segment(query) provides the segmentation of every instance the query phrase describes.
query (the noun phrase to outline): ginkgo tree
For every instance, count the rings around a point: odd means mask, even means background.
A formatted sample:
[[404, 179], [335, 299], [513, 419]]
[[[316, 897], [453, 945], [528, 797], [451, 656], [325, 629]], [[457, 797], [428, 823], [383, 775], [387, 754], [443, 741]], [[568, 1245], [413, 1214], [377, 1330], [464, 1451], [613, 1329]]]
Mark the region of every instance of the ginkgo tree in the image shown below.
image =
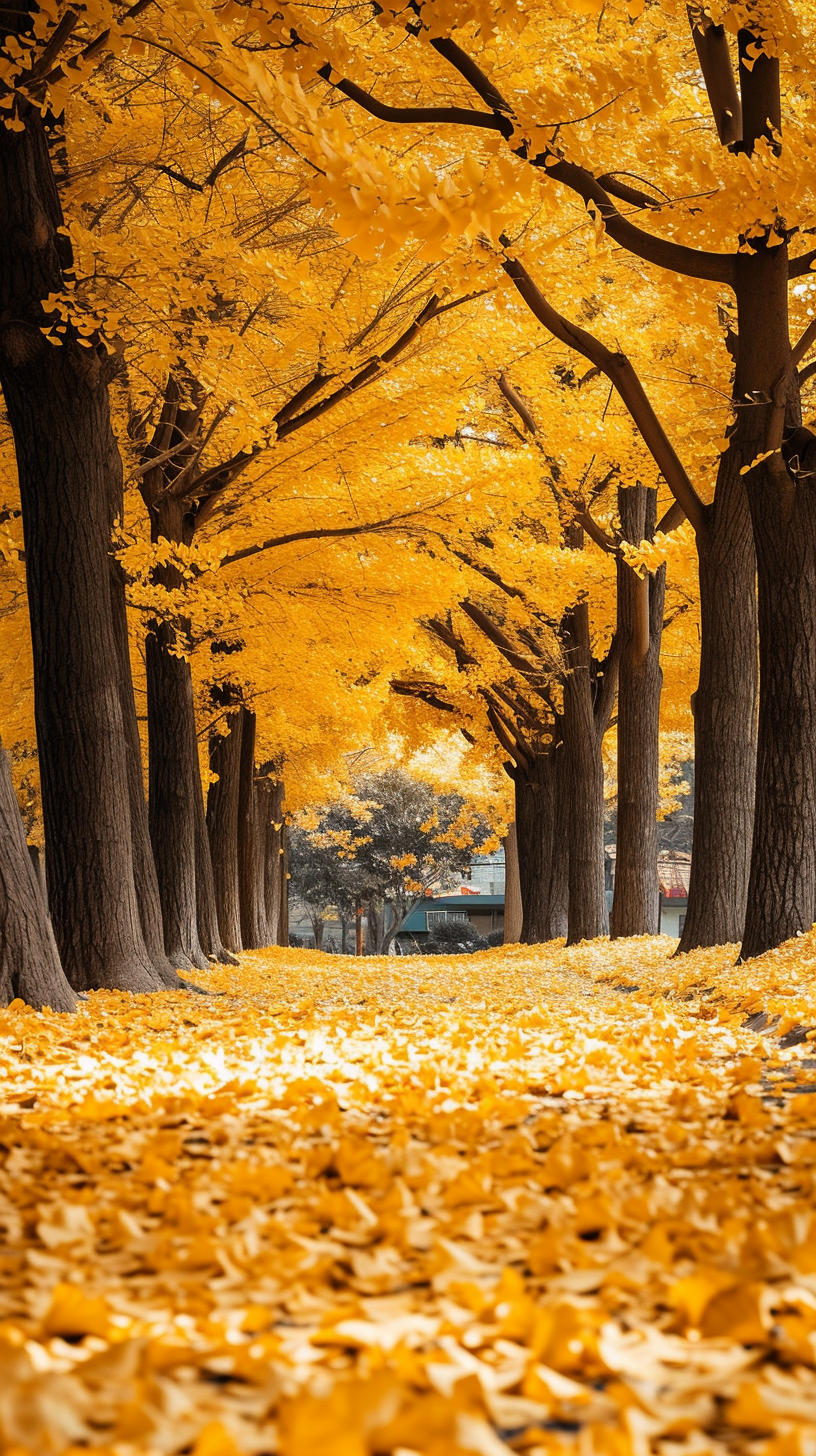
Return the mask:
[[[784, 11], [754, 3], [711, 8], [602, 6], [594, 31], [582, 15], [542, 5], [446, 9], [418, 0], [402, 9], [377, 8], [369, 23], [314, 21], [296, 7], [279, 6], [274, 19], [233, 5], [228, 14], [284, 48], [287, 70], [256, 82], [253, 94], [272, 106], [322, 168], [316, 189], [364, 251], [389, 250], [413, 234], [433, 253], [462, 232], [484, 236], [538, 322], [606, 372], [630, 411], [659, 469], [695, 532], [701, 560], [702, 660], [695, 709], [698, 768], [694, 883], [683, 945], [741, 937], [751, 955], [810, 925], [816, 909], [816, 776], [811, 607], [816, 566], [805, 437], [792, 434], [801, 425], [798, 370], [814, 337], [796, 283], [808, 275], [814, 255], [806, 246], [813, 215], [810, 60], [812, 31], [806, 4]], [[735, 363], [722, 403], [720, 438], [725, 434], [712, 501], [697, 489], [624, 351], [604, 341], [602, 317], [591, 331], [553, 300], [540, 269], [537, 283], [511, 232], [530, 187], [548, 215], [553, 291], [568, 295], [581, 281], [557, 271], [561, 240], [583, 227], [594, 247], [607, 246], [666, 278], [657, 326], [666, 332], [697, 327], [705, 340], [719, 308], [734, 320], [726, 335]], [[761, 669], [755, 819], [752, 838], [757, 623]], [[248, 69], [228, 55], [212, 74], [246, 85]], [[401, 158], [404, 130], [425, 140], [422, 165]]]

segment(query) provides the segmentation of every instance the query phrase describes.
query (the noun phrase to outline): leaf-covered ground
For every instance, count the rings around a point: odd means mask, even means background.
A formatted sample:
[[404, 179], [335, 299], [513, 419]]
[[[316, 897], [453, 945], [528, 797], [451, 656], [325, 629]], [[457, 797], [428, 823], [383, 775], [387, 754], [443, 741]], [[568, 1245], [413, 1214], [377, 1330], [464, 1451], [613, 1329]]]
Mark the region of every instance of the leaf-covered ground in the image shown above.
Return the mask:
[[728, 948], [672, 961], [666, 939], [494, 951], [468, 958], [350, 960], [291, 950], [244, 956], [240, 969], [213, 971], [209, 983], [224, 996], [94, 994], [74, 1017], [40, 1016], [18, 1005], [0, 1013], [2, 1188], [0, 1298], [0, 1448], [6, 1456], [95, 1451], [127, 1456], [261, 1456], [372, 1456], [575, 1452], [577, 1456], [701, 1456], [704, 1452], [807, 1456], [816, 1451], [816, 1063], [805, 1029], [816, 1026], [816, 935], [738, 969]]

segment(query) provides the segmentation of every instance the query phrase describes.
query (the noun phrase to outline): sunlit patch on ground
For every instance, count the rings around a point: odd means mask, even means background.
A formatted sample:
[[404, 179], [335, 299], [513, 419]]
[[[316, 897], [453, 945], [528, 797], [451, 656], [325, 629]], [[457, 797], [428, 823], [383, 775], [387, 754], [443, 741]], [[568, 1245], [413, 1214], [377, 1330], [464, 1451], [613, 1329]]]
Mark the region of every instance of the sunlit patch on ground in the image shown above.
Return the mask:
[[816, 1449], [816, 1220], [813, 1215], [816, 1055], [807, 1034], [816, 1024], [816, 937], [810, 935], [751, 965], [735, 967], [728, 947], [671, 961], [672, 943], [662, 939], [488, 952], [472, 958], [350, 960], [291, 950], [252, 954], [208, 977], [218, 996], [94, 994], [74, 1017], [40, 1016], [17, 1005], [0, 1014], [2, 1186], [0, 1272], [0, 1450], [7, 1456], [94, 1451], [127, 1456], [262, 1456], [380, 1456], [574, 1452], [579, 1456], [690, 1456], [729, 1452], [801, 1456]]

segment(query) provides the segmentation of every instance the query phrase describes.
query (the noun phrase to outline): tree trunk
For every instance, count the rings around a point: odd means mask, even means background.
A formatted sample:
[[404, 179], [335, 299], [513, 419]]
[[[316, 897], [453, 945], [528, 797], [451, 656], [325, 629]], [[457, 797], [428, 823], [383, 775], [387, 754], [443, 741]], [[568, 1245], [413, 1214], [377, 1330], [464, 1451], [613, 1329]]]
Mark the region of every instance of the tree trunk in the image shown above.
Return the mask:
[[527, 944], [543, 943], [565, 933], [567, 876], [563, 845], [556, 838], [559, 756], [554, 749], [547, 748], [535, 757], [528, 771], [518, 767], [515, 771], [516, 836], [518, 872], [522, 911], [521, 942]]
[[176, 631], [166, 623], [153, 621], [146, 636], [147, 704], [149, 747], [149, 823], [161, 899], [165, 945], [170, 962], [179, 969], [207, 968], [208, 962], [199, 940], [196, 883], [196, 812], [195, 795], [199, 790], [199, 771], [192, 676], [189, 662], [170, 650], [176, 643]]
[[378, 955], [382, 953], [382, 942], [384, 934], [384, 927], [386, 916], [386, 907], [381, 901], [379, 906], [375, 900], [369, 900], [367, 910], [367, 921], [368, 931], [366, 951], [369, 955]]
[[230, 730], [225, 736], [215, 735], [210, 740], [210, 765], [212, 772], [218, 776], [217, 781], [210, 784], [207, 803], [207, 824], [210, 841], [219, 931], [223, 945], [233, 953], [242, 950], [238, 863], [238, 812], [241, 746], [241, 712], [237, 709], [229, 718]]
[[355, 914], [355, 955], [359, 957], [363, 956], [363, 934], [362, 917], [363, 913], [362, 906], [358, 904]]
[[[665, 564], [654, 574], [639, 578], [623, 560], [617, 559], [617, 627], [620, 643], [617, 740], [618, 794], [616, 873], [610, 931], [613, 938], [658, 933], [659, 891], [657, 868], [657, 818], [659, 791], [659, 720], [662, 679], [660, 657], [665, 589]], [[622, 538], [635, 545], [653, 536], [656, 523], [656, 490], [638, 486], [618, 489]]]
[[678, 954], [700, 947], [739, 942], [742, 937], [747, 897], [754, 804], [757, 668], [756, 566], [745, 480], [739, 473], [742, 463], [751, 463], [750, 442], [740, 443], [751, 411], [741, 409], [730, 447], [721, 458], [714, 500], [708, 512], [705, 530], [698, 535], [701, 641], [699, 683], [693, 699], [695, 747], [695, 804], [688, 908]]
[[43, 339], [41, 299], [64, 288], [63, 267], [71, 263], [67, 242], [55, 231], [64, 224], [40, 115], [27, 109], [23, 132], [0, 128], [0, 319], [0, 379], [16, 448], [22, 508], [33, 655], [36, 720], [46, 847], [46, 868], [53, 927], [67, 978], [76, 989], [100, 987], [147, 991], [161, 986], [144, 944], [134, 878], [125, 737], [118, 656], [112, 620], [109, 583], [110, 507], [121, 462], [111, 427], [107, 380], [111, 365], [99, 346], [81, 347], [69, 329], [58, 348]]
[[279, 855], [280, 873], [280, 903], [277, 945], [288, 948], [289, 942], [289, 884], [287, 832], [285, 822], [280, 830], [281, 847], [282, 851]]
[[0, 1005], [7, 1005], [18, 997], [37, 1009], [47, 1006], [56, 1011], [73, 1011], [76, 1004], [74, 994], [64, 975], [36, 869], [29, 854], [21, 817], [12, 782], [9, 755], [0, 746]]
[[[742, 958], [753, 957], [810, 928], [816, 918], [816, 507], [811, 476], [795, 481], [777, 453], [745, 476], [757, 559], [760, 679], [755, 814], [746, 920], [742, 946]], [[767, 248], [759, 244], [755, 255], [740, 258], [741, 281], [737, 289], [740, 348], [737, 375], [737, 398], [757, 389], [771, 397], [786, 368], [792, 377], [784, 407], [787, 425], [801, 424], [797, 379], [791, 367], [787, 311], [787, 247]], [[740, 413], [749, 415], [757, 454], [773, 444], [774, 405], [760, 405]]]
[[255, 798], [253, 860], [254, 887], [253, 894], [260, 935], [260, 947], [267, 947], [274, 942], [274, 932], [266, 911], [267, 848], [269, 827], [273, 814], [273, 785], [267, 777], [256, 780], [254, 787]]
[[512, 822], [508, 827], [508, 831], [504, 841], [505, 857], [504, 931], [504, 944], [516, 944], [521, 941], [523, 924], [523, 913], [519, 867], [519, 859], [516, 822]]
[[565, 775], [568, 811], [569, 885], [568, 945], [603, 935], [607, 929], [604, 871], [604, 779], [601, 747], [602, 735], [597, 729], [594, 710], [588, 604], [582, 602], [568, 613], [565, 631], [567, 667], [563, 691], [563, 771]]
[[[167, 956], [164, 941], [162, 911], [156, 868], [149, 832], [148, 811], [145, 799], [141, 745], [135, 708], [129, 645], [124, 573], [119, 563], [110, 557], [111, 613], [119, 664], [120, 699], [125, 740], [134, 877], [141, 926], [146, 948], [153, 968], [164, 985], [173, 989], [183, 989], [186, 985], [177, 975]], [[118, 500], [113, 503], [113, 519], [123, 514], [123, 498], [120, 488]]]
[[196, 904], [199, 941], [206, 956], [221, 964], [238, 964], [236, 958], [223, 946], [218, 926], [215, 886], [209, 837], [207, 830], [199, 765], [197, 760], [195, 786], [195, 840]]
[[270, 944], [280, 945], [280, 927], [282, 892], [282, 863], [284, 859], [282, 810], [283, 786], [279, 781], [272, 781], [267, 813], [265, 864], [265, 904]]
[[265, 835], [262, 831], [258, 787], [255, 781], [256, 714], [243, 707], [242, 715], [238, 823], [238, 856], [242, 943], [245, 949], [259, 949], [267, 944], [264, 884], [264, 863]]

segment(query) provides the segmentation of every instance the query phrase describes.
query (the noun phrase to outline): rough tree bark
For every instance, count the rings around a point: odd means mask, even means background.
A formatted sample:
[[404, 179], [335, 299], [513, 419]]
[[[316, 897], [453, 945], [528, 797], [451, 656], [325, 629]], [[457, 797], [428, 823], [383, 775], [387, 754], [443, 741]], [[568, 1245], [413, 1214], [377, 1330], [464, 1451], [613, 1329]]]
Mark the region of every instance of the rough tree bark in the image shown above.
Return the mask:
[[197, 763], [195, 816], [196, 892], [197, 917], [199, 941], [204, 952], [209, 958], [223, 964], [238, 964], [237, 960], [222, 944], [218, 923], [215, 886], [209, 838], [205, 816], [200, 771]]
[[[504, 937], [504, 944], [518, 944], [521, 940], [523, 921], [523, 912], [519, 868], [519, 860], [516, 823], [512, 822], [508, 827], [508, 831], [504, 841], [505, 857]], [[343, 941], [343, 949], [345, 954], [345, 924], [344, 922]]]
[[288, 864], [289, 860], [286, 823], [284, 823], [280, 831], [281, 845], [282, 851], [279, 855], [280, 877], [280, 896], [277, 944], [282, 947], [289, 947], [289, 877]]
[[[810, 928], [816, 918], [816, 505], [811, 478], [794, 479], [776, 454], [746, 475], [757, 560], [760, 681], [754, 832], [742, 957], [753, 957]], [[737, 397], [758, 389], [778, 402], [744, 410], [753, 438], [754, 456], [778, 443], [783, 421], [794, 426], [800, 423], [798, 387], [792, 364], [788, 330], [786, 246], [766, 247], [760, 241], [754, 255], [741, 257], [737, 292], [740, 344], [737, 371]]]
[[602, 744], [614, 701], [618, 657], [611, 651], [602, 673], [592, 657], [588, 603], [580, 603], [565, 615], [562, 632], [567, 669], [564, 680], [562, 725], [566, 805], [568, 809], [569, 883], [568, 945], [605, 934], [608, 928], [605, 890], [603, 836], [604, 832], [604, 784]]
[[[658, 933], [657, 818], [659, 790], [659, 720], [662, 679], [660, 660], [666, 571], [665, 564], [655, 573], [640, 577], [619, 557], [617, 563], [617, 629], [620, 645], [617, 728], [618, 799], [616, 872], [613, 904], [610, 919], [610, 933], [613, 938]], [[638, 485], [617, 490], [622, 539], [636, 545], [654, 535], [656, 524], [657, 490]]]
[[731, 446], [721, 458], [713, 503], [707, 509], [704, 529], [697, 533], [701, 622], [700, 680], [693, 699], [695, 751], [695, 806], [688, 908], [678, 954], [706, 946], [738, 942], [742, 937], [747, 897], [754, 801], [757, 670], [756, 562], [744, 478], [738, 474], [746, 454], [741, 437], [745, 429], [746, 411], [740, 411]]
[[44, 340], [41, 299], [64, 288], [64, 270], [71, 262], [67, 241], [57, 231], [63, 220], [40, 114], [24, 107], [25, 129], [16, 133], [0, 127], [0, 380], [15, 442], [21, 495], [34, 666], [35, 708], [46, 845], [46, 870], [53, 927], [67, 978], [75, 988], [110, 987], [149, 992], [161, 985], [145, 947], [134, 880], [125, 736], [120, 695], [119, 663], [111, 615], [109, 573], [111, 479], [122, 466], [111, 428], [108, 389], [111, 364], [100, 346], [81, 347], [69, 328], [59, 348]]
[[266, 829], [265, 874], [265, 907], [271, 945], [279, 945], [283, 943], [280, 939], [280, 926], [282, 895], [283, 827], [283, 784], [279, 781], [270, 781]]
[[8, 754], [0, 746], [0, 1005], [7, 1005], [17, 997], [38, 1009], [48, 1005], [52, 1010], [66, 1012], [75, 1010], [75, 996], [64, 975], [36, 869], [29, 854], [22, 821], [12, 783]]
[[[173, 970], [165, 950], [160, 895], [149, 831], [147, 804], [145, 800], [141, 746], [135, 708], [129, 645], [124, 574], [118, 562], [110, 557], [111, 614], [119, 662], [120, 700], [125, 741], [134, 877], [141, 926], [146, 948], [153, 968], [164, 985], [173, 989], [183, 989], [186, 985]], [[121, 515], [123, 506], [121, 499], [114, 515]], [[121, 498], [121, 470], [118, 485]]]
[[528, 770], [519, 766], [514, 769], [518, 871], [522, 909], [521, 942], [527, 944], [542, 943], [566, 934], [568, 890], [566, 842], [558, 838], [557, 831], [561, 755], [554, 746], [537, 753]]
[[219, 778], [209, 786], [207, 805], [207, 826], [210, 841], [219, 931], [223, 945], [231, 952], [242, 951], [238, 857], [238, 812], [241, 747], [241, 712], [237, 708], [229, 717], [230, 731], [224, 736], [214, 734], [210, 741], [210, 769]]
[[196, 883], [196, 794], [200, 788], [192, 676], [189, 661], [174, 654], [175, 632], [167, 623], [152, 621], [145, 640], [149, 750], [149, 824], [161, 900], [166, 952], [173, 966], [179, 969], [208, 968], [208, 960], [199, 940]]
[[265, 827], [261, 825], [261, 813], [258, 790], [255, 777], [256, 714], [242, 707], [241, 748], [239, 779], [238, 825], [238, 868], [242, 942], [244, 949], [259, 949], [268, 943], [265, 908], [264, 865]]

